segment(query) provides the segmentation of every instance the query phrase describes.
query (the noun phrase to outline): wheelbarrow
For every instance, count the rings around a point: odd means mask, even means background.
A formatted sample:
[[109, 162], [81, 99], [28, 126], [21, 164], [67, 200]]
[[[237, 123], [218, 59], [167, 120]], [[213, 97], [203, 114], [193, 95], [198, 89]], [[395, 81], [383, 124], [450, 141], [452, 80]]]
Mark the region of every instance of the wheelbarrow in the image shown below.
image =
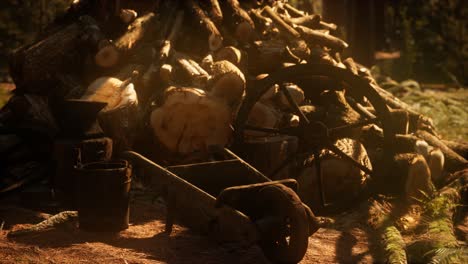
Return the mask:
[[252, 245], [257, 243], [261, 248], [268, 259], [276, 263], [298, 263], [306, 253], [308, 245], [308, 237], [317, 231], [318, 227], [314, 214], [300, 199], [296, 193], [297, 183], [294, 179], [272, 181], [226, 148], [219, 154], [224, 158], [220, 160], [203, 163], [163, 167], [135, 152], [128, 151], [123, 153], [123, 157], [131, 162], [136, 170], [143, 173], [142, 179], [144, 184], [163, 196], [167, 204], [166, 232], [171, 232], [174, 219], [195, 230], [209, 236], [222, 243], [238, 243], [242, 245]]

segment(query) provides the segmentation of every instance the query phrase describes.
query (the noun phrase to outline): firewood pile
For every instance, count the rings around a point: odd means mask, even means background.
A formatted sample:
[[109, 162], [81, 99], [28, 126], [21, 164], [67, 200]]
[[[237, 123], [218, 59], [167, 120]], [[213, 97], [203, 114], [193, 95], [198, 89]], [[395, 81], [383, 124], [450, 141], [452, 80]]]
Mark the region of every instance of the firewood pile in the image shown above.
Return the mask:
[[[53, 148], [54, 141], [64, 128], [59, 119], [63, 101], [73, 99], [107, 102], [99, 117], [99, 122], [106, 135], [113, 139], [114, 157], [124, 150], [133, 149], [163, 164], [176, 164], [209, 161], [218, 148], [234, 146], [248, 161], [273, 178], [296, 177], [299, 182], [301, 199], [315, 209], [323, 207], [323, 202], [337, 203], [343, 200], [345, 193], [354, 198], [359, 197], [371, 178], [384, 183], [391, 176], [397, 190], [411, 199], [431, 191], [433, 185], [442, 186], [450, 179], [450, 173], [467, 168], [466, 146], [458, 143], [449, 147], [438, 136], [430, 121], [378, 86], [366, 68], [350, 58], [340, 57], [349, 44], [333, 35], [336, 25], [323, 21], [320, 16], [298, 10], [283, 0], [247, 1], [230, 0], [144, 1], [75, 1], [65, 15], [56, 19], [34, 43], [20, 48], [10, 58], [10, 69], [16, 88], [14, 95], [0, 113], [1, 187], [5, 190], [13, 189], [34, 178], [40, 178], [54, 171]], [[323, 76], [299, 76], [297, 83], [289, 80], [275, 82], [266, 90], [256, 85], [275, 73], [303, 65], [314, 65], [324, 71]], [[372, 88], [381, 100], [374, 101], [338, 79], [343, 72], [361, 80]], [[324, 138], [331, 142], [326, 149], [303, 139], [324, 128], [348, 127]], [[246, 115], [242, 123], [242, 141], [237, 143], [236, 133], [240, 133], [239, 113]], [[392, 135], [393, 145], [384, 144], [384, 136]], [[389, 115], [379, 117], [378, 107], [387, 109]], [[335, 79], [327, 75], [327, 68], [339, 73]], [[293, 136], [283, 136], [278, 131], [295, 131]], [[279, 166], [291, 156], [297, 157], [284, 166]], [[391, 165], [383, 154], [391, 152]], [[319, 125], [316, 129], [303, 123]], [[66, 120], [73, 123], [81, 120]]]

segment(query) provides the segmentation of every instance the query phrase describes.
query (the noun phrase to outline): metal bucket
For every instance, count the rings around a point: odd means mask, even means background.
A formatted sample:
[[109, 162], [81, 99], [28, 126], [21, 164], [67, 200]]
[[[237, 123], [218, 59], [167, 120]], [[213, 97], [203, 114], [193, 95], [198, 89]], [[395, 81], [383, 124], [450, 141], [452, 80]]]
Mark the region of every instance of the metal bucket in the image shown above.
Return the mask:
[[86, 164], [76, 169], [77, 195], [79, 222], [80, 228], [90, 231], [102, 231], [107, 232], [120, 231], [128, 228], [129, 218], [129, 194], [131, 182], [131, 167], [127, 161], [107, 161], [91, 163]]

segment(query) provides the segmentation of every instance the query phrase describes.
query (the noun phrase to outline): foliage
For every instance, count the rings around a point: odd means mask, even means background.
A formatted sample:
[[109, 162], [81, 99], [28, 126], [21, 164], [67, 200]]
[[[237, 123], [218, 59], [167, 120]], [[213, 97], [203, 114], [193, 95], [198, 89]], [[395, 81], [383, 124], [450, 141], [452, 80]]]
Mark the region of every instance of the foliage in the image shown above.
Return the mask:
[[387, 11], [387, 15], [394, 24], [387, 26], [387, 31], [399, 32], [399, 37], [393, 36], [402, 52], [402, 59], [395, 68], [397, 77], [406, 78], [413, 76], [429, 81], [436, 82], [443, 81], [468, 84], [468, 76], [467, 62], [468, 56], [468, 36], [467, 32], [468, 26], [468, 6], [465, 0], [440, 0], [422, 1], [400, 0], [400, 6], [390, 6]]
[[387, 262], [385, 263], [398, 264], [403, 263], [407, 263], [406, 251], [405, 250], [406, 246], [401, 234], [397, 228], [393, 225], [388, 225], [383, 228], [383, 233], [382, 238], [384, 242]]
[[421, 224], [423, 232], [415, 242], [409, 246], [409, 252], [411, 260], [417, 262], [444, 263], [466, 263], [466, 253], [467, 249], [465, 245], [459, 242], [454, 235], [452, 218], [454, 210], [459, 204], [460, 199], [459, 192], [463, 186], [444, 187], [438, 195], [431, 200], [424, 203], [425, 214], [424, 219]]

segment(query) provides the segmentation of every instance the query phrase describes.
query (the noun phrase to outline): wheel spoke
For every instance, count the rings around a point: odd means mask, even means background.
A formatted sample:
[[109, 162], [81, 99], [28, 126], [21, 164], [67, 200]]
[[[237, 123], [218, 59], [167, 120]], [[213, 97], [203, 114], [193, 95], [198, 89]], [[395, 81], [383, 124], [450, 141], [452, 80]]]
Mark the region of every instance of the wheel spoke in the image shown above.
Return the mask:
[[368, 168], [360, 163], [356, 161], [356, 160], [349, 156], [333, 144], [331, 143], [329, 144], [328, 144], [327, 148], [342, 158], [351, 162], [352, 162], [352, 164], [364, 172], [370, 175], [371, 176], [373, 176], [373, 171]]
[[297, 114], [298, 114], [301, 119], [302, 120], [307, 124], [311, 123], [310, 122], [306, 116], [301, 110], [297, 103], [294, 100], [288, 89], [283, 85], [280, 85], [280, 90], [282, 91], [290, 105], [293, 107], [296, 113]]

